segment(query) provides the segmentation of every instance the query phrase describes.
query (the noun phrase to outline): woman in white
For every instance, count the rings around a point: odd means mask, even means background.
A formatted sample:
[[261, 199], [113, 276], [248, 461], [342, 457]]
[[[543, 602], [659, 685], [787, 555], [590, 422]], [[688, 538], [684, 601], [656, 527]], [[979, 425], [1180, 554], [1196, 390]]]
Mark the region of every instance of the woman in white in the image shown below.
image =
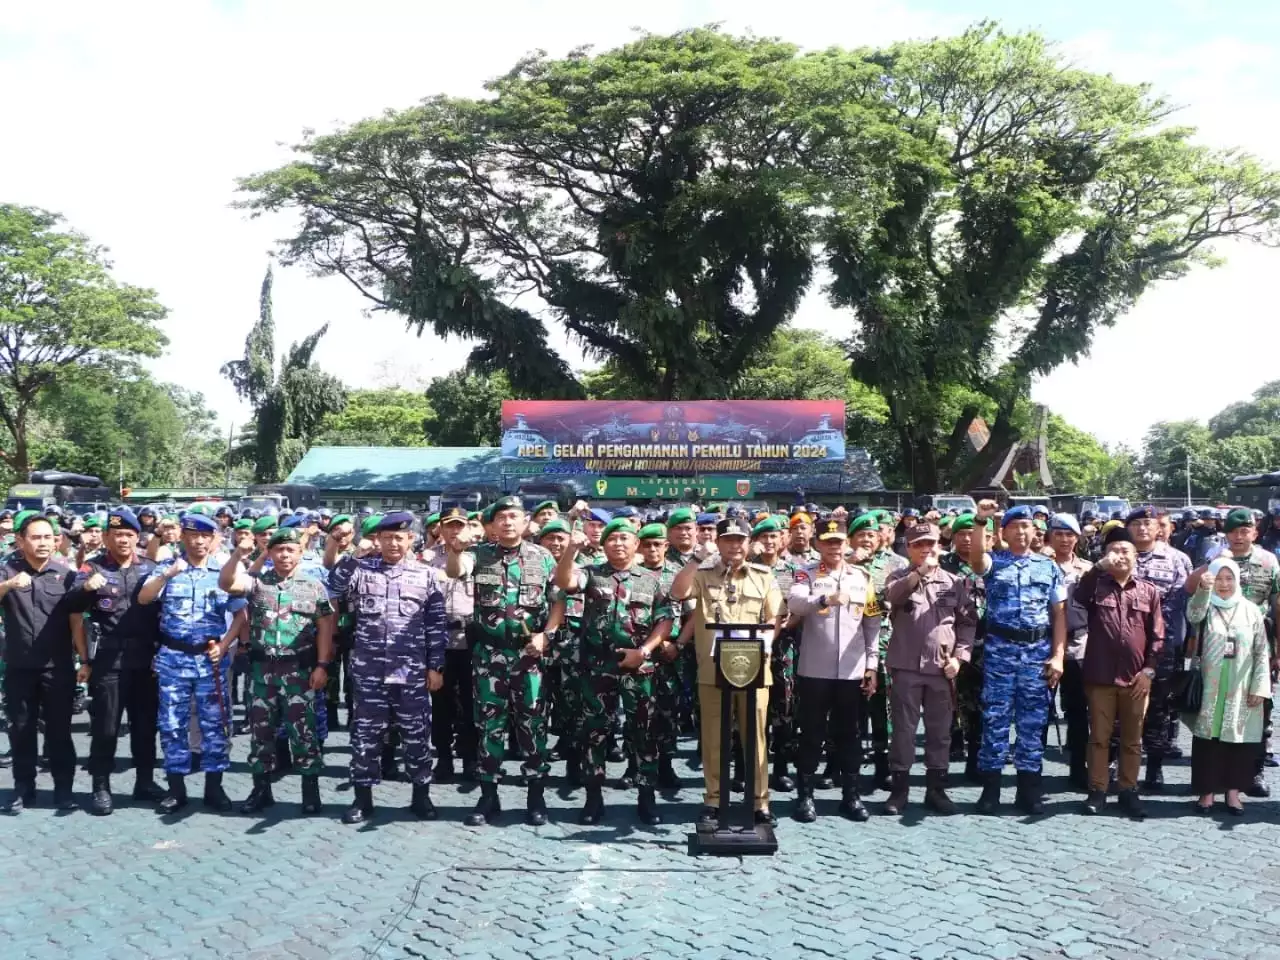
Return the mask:
[[1224, 793], [1228, 810], [1235, 815], [1244, 814], [1240, 793], [1251, 783], [1263, 728], [1263, 701], [1271, 697], [1268, 645], [1262, 613], [1241, 594], [1239, 568], [1228, 556], [1213, 560], [1188, 606], [1187, 617], [1193, 625], [1203, 623], [1196, 652], [1203, 681], [1203, 700], [1193, 726], [1192, 789], [1198, 795], [1197, 812], [1210, 812], [1215, 794]]

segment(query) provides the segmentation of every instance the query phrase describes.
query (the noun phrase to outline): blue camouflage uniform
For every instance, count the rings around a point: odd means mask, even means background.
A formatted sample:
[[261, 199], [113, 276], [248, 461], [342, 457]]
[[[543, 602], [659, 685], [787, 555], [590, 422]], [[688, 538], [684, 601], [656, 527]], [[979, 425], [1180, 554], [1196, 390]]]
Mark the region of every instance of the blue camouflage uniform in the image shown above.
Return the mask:
[[1019, 772], [1040, 773], [1043, 755], [1043, 733], [1047, 724], [1051, 692], [1042, 673], [1052, 651], [1051, 605], [1065, 602], [1067, 593], [1062, 572], [1052, 557], [1034, 553], [1017, 557], [1007, 550], [991, 553], [991, 567], [984, 577], [986, 596], [986, 629], [984, 665], [982, 742], [978, 762], [981, 772], [998, 772], [1004, 767], [1011, 727], [1016, 727], [1014, 766]]
[[[191, 760], [188, 737], [192, 696], [196, 699], [197, 717], [202, 739], [202, 771], [220, 773], [229, 768], [230, 658], [223, 658], [215, 668], [207, 653], [208, 643], [219, 641], [227, 631], [228, 615], [245, 606], [244, 599], [234, 598], [217, 586], [221, 565], [217, 555], [210, 555], [203, 566], [189, 566], [166, 583], [160, 597], [160, 624], [161, 646], [153, 662], [159, 685], [158, 722], [166, 774], [185, 775], [190, 772]], [[165, 574], [175, 561], [158, 564], [156, 574]]]
[[431, 700], [426, 684], [426, 670], [443, 670], [448, 635], [444, 598], [436, 571], [410, 556], [395, 565], [386, 563], [381, 557], [343, 558], [329, 574], [329, 590], [335, 602], [351, 601], [357, 612], [350, 663], [354, 689], [354, 712], [351, 727], [351, 784], [369, 788], [380, 782], [382, 742], [392, 721], [399, 727], [405, 770], [415, 785], [431, 783]]

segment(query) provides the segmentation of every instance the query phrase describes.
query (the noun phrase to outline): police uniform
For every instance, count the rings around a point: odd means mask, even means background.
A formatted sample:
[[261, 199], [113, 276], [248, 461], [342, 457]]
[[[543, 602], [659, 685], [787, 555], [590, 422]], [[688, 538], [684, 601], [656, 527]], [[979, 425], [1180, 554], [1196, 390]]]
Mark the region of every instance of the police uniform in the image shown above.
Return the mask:
[[[694, 635], [697, 657], [697, 690], [700, 714], [703, 770], [705, 783], [703, 821], [714, 821], [720, 801], [721, 705], [722, 692], [717, 685], [712, 651], [714, 634], [708, 625], [712, 623], [756, 623], [774, 625], [782, 609], [782, 596], [771, 570], [758, 564], [746, 562], [731, 570], [720, 559], [714, 565], [696, 570], [692, 598], [696, 602]], [[753, 807], [759, 819], [773, 819], [768, 812], [769, 795], [766, 734], [769, 690], [773, 683], [768, 644], [762, 669], [764, 688], [731, 693], [739, 727], [744, 737], [748, 727], [747, 710], [754, 709], [756, 716], [755, 769]], [[744, 521], [726, 518], [717, 525], [717, 536], [749, 536], [750, 529]]]
[[[154, 801], [160, 798], [153, 778], [157, 755], [158, 690], [152, 667], [159, 639], [157, 609], [139, 604], [137, 595], [156, 567], [135, 549], [130, 563], [121, 566], [108, 551], [86, 561], [79, 570], [72, 601], [74, 611], [84, 613], [91, 673], [89, 685], [94, 705], [90, 725], [91, 736], [89, 770], [93, 783], [95, 813], [110, 814], [113, 809], [109, 779], [114, 766], [123, 711], [128, 710], [131, 759], [135, 774], [134, 799]], [[141, 531], [137, 520], [126, 507], [110, 512], [107, 529]], [[88, 580], [99, 576], [105, 582], [94, 590], [87, 589]]]
[[[243, 600], [233, 599], [218, 586], [219, 566], [211, 552], [200, 567], [190, 563], [178, 574], [168, 575], [177, 560], [168, 560], [156, 566], [155, 575], [167, 577], [160, 594], [160, 648], [153, 662], [159, 685], [158, 725], [170, 791], [162, 803], [163, 812], [172, 812], [186, 804], [185, 776], [192, 771], [189, 732], [194, 698], [201, 741], [206, 805], [225, 811], [231, 808], [221, 786], [222, 773], [229, 767], [229, 720], [231, 709], [229, 694], [230, 658], [222, 658], [215, 664], [209, 656], [209, 645], [220, 642], [227, 629], [229, 616], [245, 605]], [[182, 519], [182, 530], [216, 534], [216, 524], [200, 514], [190, 514]]]
[[[1004, 550], [989, 554], [990, 564], [984, 575], [987, 601], [983, 699], [983, 738], [978, 765], [986, 780], [981, 809], [992, 812], [999, 799], [999, 780], [1007, 752], [1011, 727], [1017, 727], [1014, 762], [1019, 781], [1019, 798], [1023, 806], [1033, 809], [1040, 805], [1039, 783], [1051, 692], [1045, 683], [1044, 670], [1053, 650], [1052, 607], [1066, 602], [1066, 589], [1061, 570], [1053, 559], [1034, 552], [1020, 555]], [[1026, 507], [1016, 507], [1005, 513], [1003, 524], [1032, 519]]]
[[[427, 820], [436, 815], [428, 793], [431, 776], [431, 701], [427, 685], [427, 673], [443, 671], [447, 638], [444, 598], [437, 573], [408, 554], [397, 563], [389, 563], [380, 556], [343, 558], [329, 574], [329, 588], [334, 600], [351, 599], [356, 609], [351, 666], [354, 688], [354, 715], [351, 725], [351, 778], [356, 797], [343, 818], [348, 825], [364, 821], [373, 811], [372, 789], [380, 780], [383, 739], [393, 721], [400, 731], [405, 770], [413, 784], [412, 810]], [[404, 532], [410, 530], [414, 519], [409, 513], [389, 513], [379, 521], [379, 531]]]
[[[467, 636], [473, 619], [474, 599], [473, 573], [468, 567], [459, 578], [449, 578], [446, 573], [448, 554], [445, 546], [433, 552], [428, 565], [437, 571], [444, 598], [448, 637], [445, 654], [444, 686], [432, 696], [433, 727], [432, 734], [437, 759], [434, 778], [438, 782], [449, 782], [454, 775], [453, 764], [455, 753], [462, 758], [465, 779], [474, 779], [478, 758], [478, 744], [474, 715], [472, 668]], [[455, 506], [443, 512], [437, 520], [440, 525], [467, 524], [467, 512]]]

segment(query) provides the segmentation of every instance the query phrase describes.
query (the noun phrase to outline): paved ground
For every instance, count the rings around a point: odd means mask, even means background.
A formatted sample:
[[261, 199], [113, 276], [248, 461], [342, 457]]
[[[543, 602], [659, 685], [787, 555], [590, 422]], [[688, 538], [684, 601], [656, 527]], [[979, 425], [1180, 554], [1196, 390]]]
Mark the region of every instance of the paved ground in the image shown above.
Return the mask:
[[[278, 803], [267, 820], [209, 814], [198, 806], [171, 823], [146, 809], [124, 805], [110, 818], [54, 813], [46, 807], [0, 819], [0, 950], [2, 958], [383, 958], [727, 957], [1040, 958], [1083, 957], [1280, 957], [1280, 808], [1256, 801], [1244, 819], [1192, 816], [1185, 765], [1171, 769], [1172, 795], [1151, 801], [1152, 817], [1143, 824], [1081, 816], [1056, 762], [1046, 769], [1053, 796], [1049, 814], [1034, 824], [1013, 815], [985, 819], [971, 814], [974, 788], [954, 790], [966, 813], [949, 819], [921, 816], [916, 805], [901, 819], [878, 817], [861, 826], [828, 816], [809, 826], [790, 822], [791, 797], [778, 798], [780, 853], [774, 858], [694, 859], [684, 849], [701, 794], [692, 784], [662, 808], [668, 824], [640, 829], [631, 816], [634, 795], [610, 791], [610, 818], [595, 829], [577, 826], [573, 815], [582, 798], [551, 793], [553, 821], [536, 830], [521, 823], [522, 790], [503, 787], [504, 825], [469, 830], [459, 822], [475, 800], [470, 788], [436, 787], [442, 821], [426, 824], [407, 818], [408, 785], [379, 787], [380, 813], [373, 824], [344, 828], [346, 734], [335, 734], [322, 787], [327, 806], [322, 817], [298, 820], [298, 783], [290, 777], [277, 787]], [[236, 739], [227, 789], [237, 801], [249, 792], [245, 738]], [[820, 812], [834, 815], [837, 796], [821, 797]], [[87, 755], [87, 736], [79, 723], [76, 748]], [[81, 773], [75, 787], [87, 802], [88, 777]], [[0, 789], [12, 786], [8, 769], [0, 771]]]

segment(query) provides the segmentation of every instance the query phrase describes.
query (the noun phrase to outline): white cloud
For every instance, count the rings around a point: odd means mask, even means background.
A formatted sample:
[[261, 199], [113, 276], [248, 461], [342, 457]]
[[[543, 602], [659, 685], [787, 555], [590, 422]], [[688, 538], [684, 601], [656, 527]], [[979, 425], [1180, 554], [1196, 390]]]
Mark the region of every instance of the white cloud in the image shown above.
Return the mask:
[[[715, 21], [809, 46], [876, 44], [958, 30], [981, 10], [941, 17], [898, 3], [765, 2], [648, 2], [641, 9], [576, 0], [449, 5], [418, 2], [165, 2], [106, 4], [88, 1], [0, 6], [0, 88], [5, 89], [6, 150], [0, 151], [0, 193], [4, 200], [58, 209], [77, 228], [111, 247], [120, 278], [156, 288], [171, 314], [165, 325], [173, 344], [156, 373], [204, 392], [226, 421], [248, 414], [216, 370], [237, 354], [256, 311], [258, 287], [274, 238], [288, 234], [287, 220], [250, 221], [232, 207], [234, 177], [280, 164], [303, 127], [326, 129], [442, 91], [467, 96], [534, 47], [558, 53], [587, 42], [603, 48], [626, 40], [635, 25], [661, 32]], [[1194, 343], [1212, 336], [1256, 334], [1274, 290], [1272, 260], [1264, 253], [1230, 251], [1233, 265], [1154, 292], [1115, 330], [1102, 333], [1092, 358], [1039, 384], [1035, 393], [1079, 424], [1109, 439], [1133, 439], [1179, 402], [1192, 414], [1207, 415], [1265, 379], [1266, 354], [1219, 389], [1221, 400], [1188, 391], [1152, 391], [1120, 383], [1117, 393], [1098, 396], [1097, 387], [1130, 367], [1140, 346], [1152, 368], [1181, 372]], [[1215, 141], [1240, 140], [1274, 161], [1280, 154], [1267, 118], [1277, 116], [1274, 48], [1241, 38], [1205, 37], [1193, 48], [1142, 46], [1093, 35], [1071, 49], [1087, 66], [1113, 70], [1126, 79], [1149, 79], [1170, 91]], [[384, 381], [388, 369], [429, 377], [461, 365], [468, 345], [408, 334], [394, 317], [365, 318], [363, 300], [340, 279], [318, 280], [296, 269], [276, 271], [275, 310], [280, 348], [328, 321], [330, 330], [317, 359], [354, 386]], [[843, 335], [845, 320], [812, 295], [798, 321]], [[557, 342], [576, 363], [578, 356], [558, 334]]]

